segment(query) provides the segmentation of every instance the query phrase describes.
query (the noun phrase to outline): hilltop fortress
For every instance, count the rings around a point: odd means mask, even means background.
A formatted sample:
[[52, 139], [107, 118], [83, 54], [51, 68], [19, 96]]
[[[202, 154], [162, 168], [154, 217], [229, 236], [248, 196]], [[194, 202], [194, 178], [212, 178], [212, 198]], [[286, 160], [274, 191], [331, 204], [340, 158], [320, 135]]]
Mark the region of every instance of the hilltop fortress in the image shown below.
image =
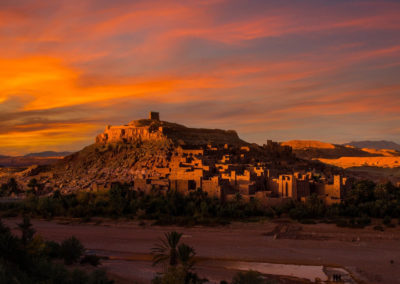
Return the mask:
[[171, 191], [176, 191], [186, 195], [200, 190], [209, 196], [225, 201], [240, 198], [245, 201], [256, 199], [263, 204], [270, 205], [293, 200], [304, 201], [314, 194], [327, 204], [338, 203], [344, 198], [351, 185], [350, 180], [338, 174], [337, 170], [319, 163], [300, 159], [292, 152], [292, 147], [268, 140], [266, 144], [260, 145], [245, 142], [232, 130], [192, 128], [171, 122], [161, 121], [158, 113], [151, 112], [148, 119], [135, 120], [123, 126], [107, 126], [104, 132], [97, 136], [95, 143], [65, 158], [45, 172], [30, 171], [21, 173], [18, 181], [26, 185], [33, 176], [50, 191], [56, 189], [66, 193], [82, 190], [91, 191], [109, 190], [113, 183], [124, 183], [129, 185], [132, 190], [149, 194], [165, 194]]
[[226, 144], [237, 145], [244, 145], [248, 143], [242, 141], [234, 130], [207, 129], [195, 128], [189, 128], [179, 124], [164, 121], [160, 121], [160, 117], [158, 112], [150, 112], [149, 119], [134, 120], [126, 125], [118, 126], [107, 126], [104, 132], [96, 137], [96, 144], [116, 143], [120, 142], [127, 143], [139, 141], [158, 140], [170, 140], [178, 145], [205, 145], [209, 144], [222, 145]]
[[[327, 203], [338, 203], [343, 197], [350, 184], [347, 179], [340, 176], [325, 176], [320, 173], [308, 171], [291, 171], [300, 161], [292, 154], [292, 147], [269, 141], [263, 146], [248, 143], [240, 139], [234, 130], [204, 129], [190, 128], [179, 124], [161, 121], [158, 112], [150, 112], [148, 119], [134, 120], [126, 125], [118, 126], [107, 126], [104, 132], [96, 137], [96, 146], [103, 147], [120, 144], [124, 145], [157, 143], [170, 142], [173, 146], [166, 151], [156, 151], [146, 159], [138, 161], [131, 167], [126, 177], [114, 180], [131, 183], [133, 190], [149, 193], [154, 191], [163, 193], [174, 190], [186, 195], [200, 189], [210, 196], [224, 200], [235, 199], [238, 193], [245, 200], [256, 198], [265, 203], [275, 203], [287, 200], [304, 200], [315, 193]], [[92, 183], [92, 190], [106, 189], [111, 187], [109, 178]]]

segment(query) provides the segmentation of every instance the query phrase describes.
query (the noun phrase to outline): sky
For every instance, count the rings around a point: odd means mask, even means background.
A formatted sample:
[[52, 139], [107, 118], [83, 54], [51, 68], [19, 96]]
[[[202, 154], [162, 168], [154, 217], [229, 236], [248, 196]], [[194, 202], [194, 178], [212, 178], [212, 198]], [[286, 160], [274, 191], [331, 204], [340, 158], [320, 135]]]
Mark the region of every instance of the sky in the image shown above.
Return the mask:
[[94, 142], [96, 134], [101, 133], [107, 124], [120, 125], [135, 119], [147, 117], [149, 111], [160, 111], [161, 119], [194, 127], [233, 129], [245, 140], [262, 144], [268, 139], [283, 141], [295, 139], [318, 140], [342, 144], [354, 140], [391, 140], [400, 143], [400, 1], [362, 1], [344, 0], [326, 1], [298, 0], [288, 1], [172, 0], [150, 1], [114, 0], [0, 0], [0, 154], [16, 155], [45, 150], [77, 150]]

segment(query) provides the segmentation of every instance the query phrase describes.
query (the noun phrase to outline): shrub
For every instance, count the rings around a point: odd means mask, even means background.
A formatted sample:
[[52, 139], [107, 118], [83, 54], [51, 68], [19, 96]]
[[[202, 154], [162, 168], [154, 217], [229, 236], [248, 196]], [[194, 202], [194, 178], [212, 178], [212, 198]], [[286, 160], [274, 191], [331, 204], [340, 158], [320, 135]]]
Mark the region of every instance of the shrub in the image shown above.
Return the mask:
[[80, 241], [75, 237], [73, 236], [63, 241], [61, 245], [61, 256], [64, 260], [65, 264], [72, 264], [78, 262], [78, 261], [84, 252], [84, 248]]
[[83, 264], [89, 264], [96, 267], [96, 266], [100, 265], [100, 257], [99, 257], [96, 255], [85, 255], [82, 259], [80, 263]]
[[106, 275], [106, 273], [104, 270], [100, 269], [94, 271], [90, 274], [88, 284], [113, 284], [114, 282], [113, 280], [109, 280]]
[[60, 258], [61, 256], [61, 247], [59, 243], [52, 241], [46, 241], [45, 245], [45, 249], [44, 250], [46, 255], [51, 258]]
[[367, 216], [363, 216], [363, 217], [356, 219], [357, 224], [359, 224], [359, 225], [364, 227], [370, 225], [371, 223], [371, 218], [370, 218]]
[[310, 219], [302, 219], [298, 221], [302, 224], [316, 224], [316, 222], [314, 220]]
[[347, 220], [343, 219], [340, 219], [336, 221], [336, 226], [341, 227], [347, 227], [348, 225], [348, 224]]
[[384, 231], [384, 228], [382, 226], [378, 225], [376, 227], [375, 225], [373, 229], [379, 231]]
[[88, 283], [89, 279], [89, 277], [84, 271], [77, 269], [73, 270], [71, 273], [70, 279], [71, 277], [71, 283], [78, 284], [84, 284]]
[[266, 281], [259, 272], [250, 270], [250, 271], [243, 272], [239, 272], [233, 277], [232, 284], [264, 284], [268, 283]]
[[391, 220], [390, 216], [385, 216], [383, 220], [383, 224], [387, 226], [390, 226], [391, 222]]

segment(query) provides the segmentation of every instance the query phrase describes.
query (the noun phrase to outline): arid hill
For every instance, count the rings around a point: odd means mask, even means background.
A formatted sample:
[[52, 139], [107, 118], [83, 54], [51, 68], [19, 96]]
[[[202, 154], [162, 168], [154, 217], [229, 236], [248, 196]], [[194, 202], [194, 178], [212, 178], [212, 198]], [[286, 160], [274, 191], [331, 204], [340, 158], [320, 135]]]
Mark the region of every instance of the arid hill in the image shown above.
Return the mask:
[[198, 128], [190, 128], [179, 124], [153, 119], [143, 119], [139, 120], [134, 120], [126, 125], [118, 126], [107, 126], [104, 132], [96, 137], [96, 143], [100, 144], [122, 142], [149, 141], [147, 140], [158, 141], [168, 141], [176, 145], [205, 145], [209, 144], [216, 145], [222, 145], [226, 144], [239, 146], [249, 144], [239, 138], [238, 134], [233, 130], [210, 129]]
[[328, 143], [318, 141], [302, 140], [293, 140], [291, 141], [283, 142], [280, 144], [292, 147], [293, 151], [298, 157], [308, 159], [322, 158], [329, 159], [336, 159], [342, 157], [363, 157], [384, 156], [383, 153], [372, 153], [368, 151], [350, 146], [346, 146]]
[[395, 142], [382, 140], [383, 141], [353, 141], [345, 144], [343, 145], [348, 145], [353, 146], [359, 148], [380, 149], [387, 149], [400, 151], [400, 145], [396, 143]]
[[42, 151], [44, 152], [30, 153], [23, 156], [26, 157], [37, 157], [48, 158], [52, 157], [57, 158], [64, 157], [69, 155], [73, 153], [71, 152], [65, 151], [61, 152], [49, 151]]
[[63, 158], [63, 156], [51, 157], [44, 157], [22, 156], [1, 156], [0, 159], [0, 166], [3, 167], [26, 167], [34, 165], [49, 165], [54, 164], [58, 161]]
[[324, 163], [343, 168], [363, 167], [367, 166], [372, 167], [389, 168], [393, 168], [400, 167], [400, 156], [389, 157], [387, 156], [385, 157], [341, 157], [337, 159], [326, 159], [320, 158], [318, 160]]
[[80, 151], [66, 157], [51, 168], [53, 187], [69, 191], [79, 188], [83, 189], [90, 188], [94, 182], [98, 184], [104, 184], [115, 181], [122, 182], [132, 182], [135, 178], [145, 175], [157, 175], [157, 169], [162, 168], [177, 167], [173, 165], [181, 158], [185, 149], [202, 149], [204, 153], [204, 164], [211, 164], [222, 159], [224, 155], [229, 155], [232, 162], [244, 166], [250, 164], [264, 163], [269, 165], [273, 168], [286, 167], [291, 170], [298, 166], [307, 166], [312, 163], [300, 160], [291, 152], [291, 147], [284, 147], [271, 141], [266, 145], [261, 146], [243, 141], [235, 131], [229, 130], [194, 128], [155, 119], [144, 119], [133, 121], [125, 125], [119, 126], [107, 126], [104, 132], [97, 136], [94, 144], [86, 147]]
[[[311, 160], [317, 160], [325, 164], [346, 169], [350, 169], [354, 172], [361, 171], [365, 173], [364, 177], [369, 177], [369, 172], [372, 170], [376, 175], [376, 168], [388, 169], [387, 173], [383, 171], [379, 172], [378, 176], [386, 176], [393, 173], [392, 169], [400, 168], [400, 152], [395, 150], [381, 149], [359, 148], [348, 145], [337, 145], [318, 141], [298, 140], [291, 141], [280, 143], [283, 145], [291, 146], [294, 152], [298, 157]], [[395, 177], [400, 177], [397, 173]]]

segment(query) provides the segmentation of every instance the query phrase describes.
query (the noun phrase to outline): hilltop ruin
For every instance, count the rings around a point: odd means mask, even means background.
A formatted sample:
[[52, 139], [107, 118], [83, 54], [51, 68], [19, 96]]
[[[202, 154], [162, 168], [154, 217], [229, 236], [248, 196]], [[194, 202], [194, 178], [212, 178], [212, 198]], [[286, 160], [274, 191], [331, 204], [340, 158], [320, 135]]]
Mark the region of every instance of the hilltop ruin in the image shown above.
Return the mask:
[[[252, 144], [241, 140], [236, 132], [231, 130], [192, 128], [161, 120], [158, 112], [150, 112], [148, 119], [134, 120], [125, 125], [106, 127], [105, 131], [97, 136], [95, 143], [65, 158], [47, 172], [35, 174], [40, 182], [53, 189], [59, 189], [63, 192], [72, 192], [81, 190], [94, 191], [109, 190], [114, 182], [129, 184], [132, 190], [147, 193], [166, 193], [170, 191], [176, 191], [185, 195], [201, 190], [209, 196], [224, 200], [234, 199], [239, 193], [245, 201], [256, 197], [261, 202], [270, 204], [294, 200], [304, 200], [315, 193], [328, 204], [340, 202], [350, 184], [347, 179], [331, 173], [325, 174], [315, 169], [323, 164], [298, 159], [293, 153], [291, 147], [269, 140], [263, 145]], [[32, 175], [22, 174], [20, 179], [28, 182]]]
[[218, 145], [222, 145], [226, 144], [233, 145], [244, 145], [249, 144], [240, 139], [236, 131], [232, 130], [211, 129], [197, 128], [190, 128], [179, 124], [163, 121], [160, 120], [159, 112], [150, 112], [149, 119], [134, 120], [125, 125], [115, 126], [108, 125], [103, 133], [99, 134], [95, 139], [96, 144], [119, 143], [127, 143], [149, 141], [155, 141], [170, 140], [176, 145], [205, 145], [209, 144]]

